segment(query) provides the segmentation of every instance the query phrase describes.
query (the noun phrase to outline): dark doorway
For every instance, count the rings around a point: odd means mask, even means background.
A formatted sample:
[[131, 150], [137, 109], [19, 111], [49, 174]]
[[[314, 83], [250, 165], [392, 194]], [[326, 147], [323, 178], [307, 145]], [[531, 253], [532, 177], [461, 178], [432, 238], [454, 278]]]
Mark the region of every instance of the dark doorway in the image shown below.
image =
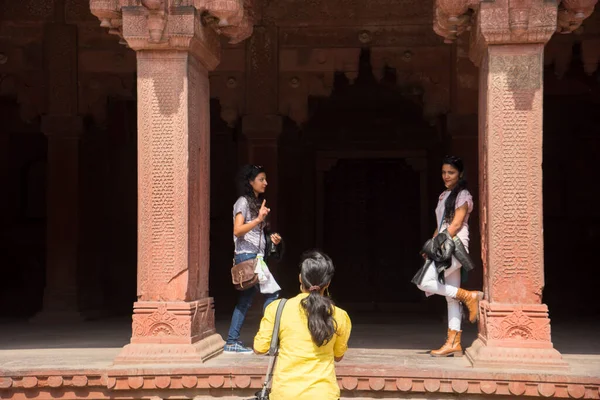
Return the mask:
[[412, 169], [403, 159], [342, 159], [324, 177], [324, 251], [330, 255], [337, 266], [335, 282], [332, 286], [332, 292], [337, 301], [353, 308], [379, 309], [391, 304], [420, 301], [419, 291], [415, 290], [409, 280], [420, 262], [418, 252], [420, 236], [420, 174]]

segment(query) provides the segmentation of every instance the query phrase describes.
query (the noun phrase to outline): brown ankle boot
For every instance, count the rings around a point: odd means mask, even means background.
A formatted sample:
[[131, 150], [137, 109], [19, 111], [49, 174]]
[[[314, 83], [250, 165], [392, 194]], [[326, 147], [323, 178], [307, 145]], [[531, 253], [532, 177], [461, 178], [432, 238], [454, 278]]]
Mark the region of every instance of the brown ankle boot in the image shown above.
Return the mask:
[[483, 299], [483, 292], [475, 291], [467, 291], [460, 288], [459, 287], [456, 297], [459, 300], [466, 306], [469, 312], [469, 320], [472, 324], [478, 319], [479, 315], [479, 301]]
[[439, 349], [430, 351], [431, 356], [436, 357], [462, 356], [463, 356], [463, 350], [461, 346], [461, 331], [457, 331], [448, 329], [448, 334], [447, 339], [444, 345]]

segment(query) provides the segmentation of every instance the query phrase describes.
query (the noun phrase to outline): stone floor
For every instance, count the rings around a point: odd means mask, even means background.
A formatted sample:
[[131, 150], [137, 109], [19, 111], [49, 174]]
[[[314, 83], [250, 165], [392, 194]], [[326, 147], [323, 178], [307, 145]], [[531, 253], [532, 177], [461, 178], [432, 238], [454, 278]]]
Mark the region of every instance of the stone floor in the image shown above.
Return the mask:
[[[121, 318], [53, 326], [46, 324], [19, 322], [0, 324], [0, 374], [26, 374], [33, 371], [56, 370], [105, 370], [111, 367], [112, 361], [122, 346], [128, 343], [131, 326], [128, 318]], [[389, 314], [384, 315], [363, 313], [353, 316], [353, 330], [348, 353], [338, 368], [368, 369], [377, 368], [430, 370], [439, 369], [441, 374], [449, 370], [473, 370], [466, 358], [433, 358], [426, 354], [427, 350], [442, 343], [445, 332], [443, 321], [430, 318], [408, 318], [404, 316]], [[588, 377], [600, 378], [600, 320], [588, 319], [579, 319], [570, 321], [553, 321], [552, 334], [554, 344], [571, 366], [570, 371], [560, 373]], [[239, 366], [250, 367], [263, 367], [266, 363], [266, 358], [253, 355], [228, 355], [222, 354], [197, 368], [214, 368]], [[258, 315], [252, 315], [244, 327], [242, 340], [250, 344], [259, 322]], [[475, 326], [469, 325], [464, 328], [464, 344], [470, 344], [475, 338]], [[217, 331], [225, 338], [229, 320], [217, 319]]]

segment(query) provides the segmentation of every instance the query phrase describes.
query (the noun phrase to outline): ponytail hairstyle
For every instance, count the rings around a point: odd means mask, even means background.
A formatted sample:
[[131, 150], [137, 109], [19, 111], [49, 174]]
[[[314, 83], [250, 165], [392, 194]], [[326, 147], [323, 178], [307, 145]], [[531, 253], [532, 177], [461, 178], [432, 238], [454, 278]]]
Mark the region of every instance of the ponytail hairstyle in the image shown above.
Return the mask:
[[263, 193], [256, 197], [253, 189], [249, 182], [254, 180], [259, 174], [266, 172], [262, 166], [248, 164], [240, 168], [236, 180], [238, 196], [245, 197], [249, 205], [250, 213], [252, 218], [258, 217], [260, 207], [263, 200]]
[[458, 157], [454, 156], [445, 156], [442, 161], [442, 165], [449, 165], [456, 169], [459, 173], [459, 179], [456, 185], [452, 190], [450, 194], [447, 198], [445, 202], [445, 213], [444, 222], [451, 223], [453, 219], [455, 214], [456, 204], [456, 200], [459, 193], [463, 190], [467, 188], [467, 182], [465, 178], [464, 165], [462, 159]]
[[302, 288], [310, 295], [301, 301], [301, 307], [305, 310], [308, 320], [308, 326], [313, 342], [320, 347], [326, 345], [332, 338], [337, 329], [337, 324], [333, 317], [334, 307], [333, 301], [327, 296], [322, 295], [321, 291], [330, 284], [332, 278], [335, 270], [331, 259], [326, 254], [316, 250], [312, 250], [303, 254], [300, 267], [301, 269], [300, 276]]

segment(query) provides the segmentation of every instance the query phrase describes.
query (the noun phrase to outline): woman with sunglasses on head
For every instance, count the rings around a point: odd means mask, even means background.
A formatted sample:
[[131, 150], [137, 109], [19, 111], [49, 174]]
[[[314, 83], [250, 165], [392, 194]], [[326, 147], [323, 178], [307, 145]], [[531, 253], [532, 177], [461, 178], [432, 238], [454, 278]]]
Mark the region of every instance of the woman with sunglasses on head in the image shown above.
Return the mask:
[[[281, 316], [279, 330], [279, 352], [274, 372], [270, 396], [270, 400], [339, 400], [340, 392], [335, 372], [334, 361], [341, 361], [347, 349], [347, 345], [351, 331], [351, 321], [346, 311], [334, 305], [327, 292], [335, 271], [331, 259], [324, 253], [315, 250], [304, 253], [300, 267], [300, 294], [285, 303]], [[266, 354], [269, 349], [277, 311], [280, 300], [272, 303], [266, 310], [260, 325], [260, 329], [254, 340], [254, 349], [257, 354]]]
[[[469, 312], [469, 319], [472, 323], [476, 321], [478, 314], [478, 305], [483, 296], [482, 292], [465, 290], [460, 288], [461, 280], [461, 263], [452, 255], [450, 266], [443, 272], [443, 278], [440, 282], [435, 262], [431, 262], [417, 287], [428, 294], [438, 294], [446, 297], [448, 309], [448, 330], [446, 343], [439, 349], [430, 351], [431, 356], [440, 357], [463, 355], [461, 344], [461, 312], [460, 301], [466, 306]], [[442, 177], [446, 190], [441, 194], [435, 211], [437, 223], [437, 227], [434, 233], [434, 238], [440, 233], [446, 232], [452, 238], [457, 237], [468, 253], [469, 239], [469, 217], [473, 209], [473, 199], [467, 187], [463, 162], [460, 158], [453, 156], [446, 156], [442, 162]]]
[[257, 259], [258, 265], [263, 265], [260, 283], [240, 292], [233, 314], [224, 351], [230, 353], [244, 353], [251, 354], [253, 350], [244, 346], [240, 340], [240, 334], [246, 315], [252, 304], [254, 298], [259, 291], [264, 294], [265, 298], [264, 308], [279, 297], [280, 288], [265, 264], [271, 258], [281, 259], [283, 251], [282, 237], [277, 233], [269, 233], [267, 218], [271, 210], [267, 205], [264, 195], [268, 184], [263, 166], [251, 165], [245, 165], [239, 171], [237, 180], [239, 196], [233, 207], [233, 225], [234, 257], [235, 265], [248, 260]]

